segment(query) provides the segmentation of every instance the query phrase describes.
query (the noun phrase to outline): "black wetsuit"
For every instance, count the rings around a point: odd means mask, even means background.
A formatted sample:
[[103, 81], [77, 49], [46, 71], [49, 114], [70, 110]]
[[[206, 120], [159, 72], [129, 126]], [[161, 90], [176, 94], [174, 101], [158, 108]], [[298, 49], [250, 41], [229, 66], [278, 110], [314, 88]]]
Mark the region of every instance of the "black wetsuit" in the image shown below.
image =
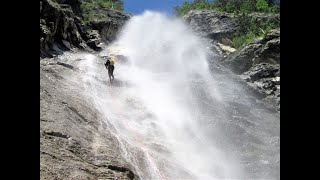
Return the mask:
[[108, 70], [108, 73], [110, 80], [112, 76], [113, 80], [114, 78], [113, 73], [114, 69], [114, 65], [110, 65], [110, 61], [108, 59], [105, 64], [105, 66]]

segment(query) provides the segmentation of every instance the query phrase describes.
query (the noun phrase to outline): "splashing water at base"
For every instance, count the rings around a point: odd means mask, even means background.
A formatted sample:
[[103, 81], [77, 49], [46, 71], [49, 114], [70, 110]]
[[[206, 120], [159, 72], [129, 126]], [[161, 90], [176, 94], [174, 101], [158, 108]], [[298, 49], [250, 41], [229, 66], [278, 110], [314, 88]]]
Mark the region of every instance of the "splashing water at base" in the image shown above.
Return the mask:
[[[109, 87], [106, 72], [101, 60], [89, 54], [80, 66], [84, 72], [83, 80], [86, 84], [85, 94], [92, 99], [100, 110], [114, 127], [117, 134], [123, 143], [122, 147], [124, 155], [127, 159], [136, 169], [141, 179], [222, 179], [252, 177], [247, 171], [243, 161], [256, 162], [267, 158], [241, 150], [239, 143], [232, 142], [234, 138], [227, 134], [235, 132], [231, 129], [236, 127], [229, 117], [227, 112], [233, 110], [226, 107], [228, 89], [222, 91], [218, 88], [220, 79], [214, 78], [215, 73], [209, 71], [206, 52], [202, 42], [179, 20], [169, 18], [161, 14], [152, 12], [146, 12], [139, 16], [134, 16], [125, 26], [118, 39], [109, 49], [117, 49], [118, 53], [127, 56], [127, 61], [117, 60], [114, 73], [116, 81]], [[255, 134], [258, 129], [241, 127], [235, 136], [244, 129], [245, 133], [239, 134], [241, 146], [249, 146], [251, 140], [248, 133]], [[263, 138], [277, 136], [278, 128], [273, 135], [259, 134], [254, 138], [259, 140], [261, 146], [276, 149], [265, 143]], [[279, 118], [259, 111], [261, 116], [275, 121]], [[261, 173], [254, 177], [264, 177]], [[254, 156], [256, 159], [250, 160]]]

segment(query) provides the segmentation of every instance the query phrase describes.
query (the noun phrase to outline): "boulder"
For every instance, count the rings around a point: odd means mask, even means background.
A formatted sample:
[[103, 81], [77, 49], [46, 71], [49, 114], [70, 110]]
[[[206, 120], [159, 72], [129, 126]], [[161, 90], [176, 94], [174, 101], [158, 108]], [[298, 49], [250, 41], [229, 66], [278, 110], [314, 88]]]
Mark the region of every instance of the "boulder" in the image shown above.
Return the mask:
[[250, 87], [257, 91], [259, 93], [264, 95], [266, 100], [273, 104], [277, 107], [278, 110], [280, 110], [280, 65], [278, 64], [261, 63], [262, 64], [257, 64], [255, 65], [246, 72], [241, 75], [240, 77], [246, 81]]
[[249, 70], [253, 65], [261, 63], [278, 64], [280, 63], [280, 29], [276, 29], [269, 32], [263, 39], [259, 39], [250, 44], [246, 45], [241, 49], [233, 53], [229, 56], [223, 60], [223, 64], [237, 74], [241, 74]]
[[86, 42], [89, 47], [95, 50], [100, 50], [102, 49], [98, 46], [101, 42], [101, 38], [99, 32], [97, 30], [94, 30], [90, 31], [90, 32], [88, 36], [89, 38]]
[[223, 60], [222, 64], [237, 74], [241, 74], [246, 71], [250, 69], [252, 67], [253, 63], [252, 59], [256, 57], [256, 51], [257, 51], [262, 48], [263, 45], [259, 44], [250, 44], [248, 45], [247, 45], [243, 48], [242, 49], [230, 54], [227, 58]]
[[117, 37], [116, 36], [122, 27], [131, 16], [128, 14], [122, 13], [117, 11], [110, 10], [106, 11], [100, 12], [106, 16], [107, 17], [100, 20], [92, 21], [90, 23], [90, 27], [94, 30], [98, 30], [98, 31], [101, 36], [102, 41], [108, 43], [115, 39]]

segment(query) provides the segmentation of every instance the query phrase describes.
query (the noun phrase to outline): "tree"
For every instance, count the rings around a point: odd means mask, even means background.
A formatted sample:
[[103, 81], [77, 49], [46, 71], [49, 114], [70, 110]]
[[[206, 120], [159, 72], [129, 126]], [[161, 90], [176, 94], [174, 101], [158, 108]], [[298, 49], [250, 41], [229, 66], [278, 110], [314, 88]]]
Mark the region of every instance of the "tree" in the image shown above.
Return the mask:
[[225, 7], [225, 11], [228, 12], [233, 12], [235, 10], [234, 3], [233, 5], [232, 1], [231, 1], [227, 2], [227, 3]]
[[280, 11], [280, 5], [278, 4], [274, 4], [271, 8], [271, 12], [275, 13], [279, 13]]
[[193, 5], [187, 1], [184, 1], [179, 9], [179, 13], [180, 15], [184, 15], [184, 14], [188, 13], [188, 11], [192, 9], [191, 5]]
[[180, 7], [175, 7], [174, 10], [176, 14], [176, 15], [180, 16], [185, 14], [189, 11], [194, 9], [201, 10], [203, 9], [210, 10], [220, 11], [232, 13], [245, 13], [260, 12], [269, 13], [267, 12], [277, 13], [281, 10], [279, 4], [280, 0], [196, 0], [189, 2], [185, 0]]
[[240, 12], [246, 13], [255, 12], [256, 10], [255, 3], [256, 5], [256, 0], [244, 0], [240, 7]]
[[256, 4], [256, 9], [260, 12], [270, 12], [270, 9], [267, 2], [264, 0], [255, 0], [257, 1]]
[[209, 1], [205, 0], [194, 0], [193, 2], [194, 4], [201, 3], [207, 3]]
[[114, 9], [116, 9], [122, 11], [124, 10], [124, 7], [123, 0], [113, 0]]

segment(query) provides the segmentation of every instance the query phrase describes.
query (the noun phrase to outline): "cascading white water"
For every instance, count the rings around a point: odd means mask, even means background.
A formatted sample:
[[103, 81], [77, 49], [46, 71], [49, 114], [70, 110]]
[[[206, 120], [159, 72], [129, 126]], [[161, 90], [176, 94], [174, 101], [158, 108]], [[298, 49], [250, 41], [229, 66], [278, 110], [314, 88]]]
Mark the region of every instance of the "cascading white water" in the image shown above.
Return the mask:
[[119, 54], [124, 54], [127, 58], [128, 62], [116, 61], [114, 76], [116, 81], [113, 85], [109, 85], [105, 68], [102, 60], [92, 55], [88, 55], [81, 65], [83, 72], [83, 80], [86, 85], [85, 94], [92, 99], [100, 110], [114, 127], [118, 136], [123, 142], [122, 147], [124, 155], [127, 159], [136, 169], [142, 179], [219, 179], [247, 177], [238, 151], [227, 148], [229, 141], [222, 139], [219, 133], [230, 129], [209, 125], [224, 121], [229, 122], [222, 106], [226, 100], [225, 93], [218, 89], [219, 81], [213, 77], [208, 66], [206, 51], [201, 40], [196, 36], [178, 19], [171, 19], [159, 13], [146, 11], [143, 15], [135, 16], [126, 24], [117, 41], [108, 48], [117, 49]]

